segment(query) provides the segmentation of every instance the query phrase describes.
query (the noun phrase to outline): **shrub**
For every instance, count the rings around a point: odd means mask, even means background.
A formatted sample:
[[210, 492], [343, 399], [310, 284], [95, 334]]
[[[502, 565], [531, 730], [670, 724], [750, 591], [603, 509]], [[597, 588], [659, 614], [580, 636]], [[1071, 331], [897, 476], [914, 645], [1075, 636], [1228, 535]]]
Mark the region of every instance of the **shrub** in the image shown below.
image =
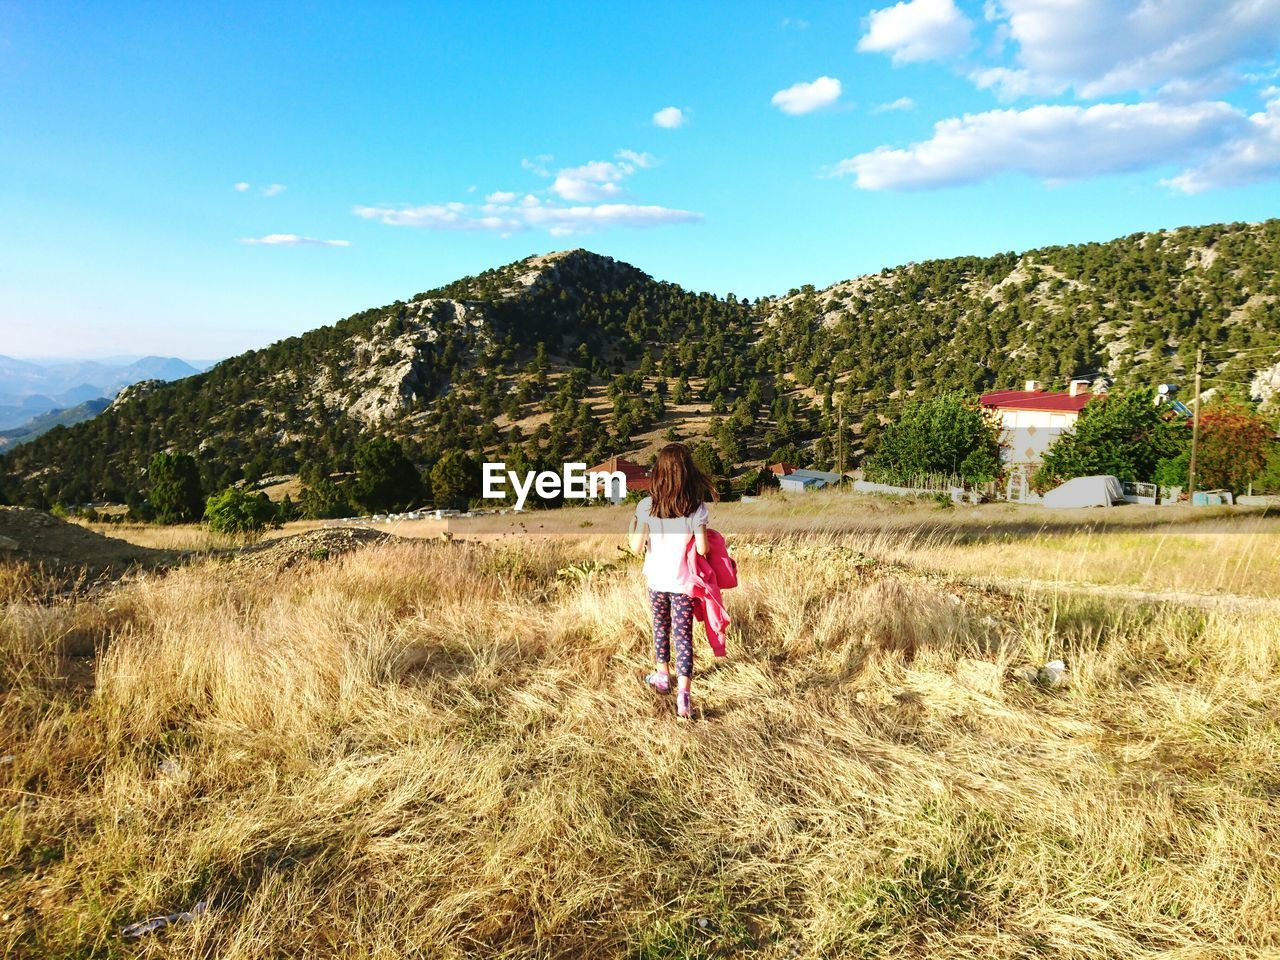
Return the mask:
[[234, 535], [257, 535], [269, 527], [279, 526], [278, 510], [265, 493], [252, 494], [235, 487], [229, 487], [223, 491], [210, 498], [205, 508], [204, 517], [211, 532]]

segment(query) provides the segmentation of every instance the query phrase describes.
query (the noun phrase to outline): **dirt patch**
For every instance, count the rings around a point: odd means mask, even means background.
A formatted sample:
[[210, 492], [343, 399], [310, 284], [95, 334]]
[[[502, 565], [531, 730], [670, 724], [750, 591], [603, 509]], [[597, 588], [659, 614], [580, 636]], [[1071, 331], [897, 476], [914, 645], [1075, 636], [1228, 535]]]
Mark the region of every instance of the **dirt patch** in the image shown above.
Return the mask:
[[269, 572], [283, 571], [305, 561], [322, 561], [372, 545], [400, 541], [399, 537], [366, 528], [343, 527], [315, 530], [246, 547], [239, 551], [233, 561], [236, 565]]
[[181, 556], [175, 552], [148, 548], [96, 533], [37, 510], [23, 507], [0, 507], [0, 564], [23, 564], [69, 585], [78, 583], [87, 585], [116, 578], [132, 569], [168, 566]]
[[1280, 598], [1242, 595], [1227, 592], [1211, 593], [1200, 593], [1178, 590], [1146, 590], [1105, 583], [1088, 583], [1076, 581], [1008, 578], [993, 578], [988, 582], [995, 588], [1010, 592], [1022, 590], [1037, 593], [1068, 593], [1141, 603], [1164, 604], [1210, 609], [1220, 608], [1241, 612], [1280, 613]]

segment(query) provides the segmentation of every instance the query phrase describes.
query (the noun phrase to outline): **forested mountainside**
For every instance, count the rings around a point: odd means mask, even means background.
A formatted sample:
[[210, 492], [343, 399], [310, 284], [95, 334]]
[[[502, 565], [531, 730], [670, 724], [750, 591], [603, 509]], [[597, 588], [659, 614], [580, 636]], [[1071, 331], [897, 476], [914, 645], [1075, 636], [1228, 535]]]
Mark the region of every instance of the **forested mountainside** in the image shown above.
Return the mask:
[[309, 464], [331, 472], [347, 469], [361, 440], [381, 433], [398, 437], [417, 462], [428, 465], [448, 449], [482, 450], [512, 444], [547, 462], [613, 450], [662, 415], [665, 401], [649, 374], [668, 379], [677, 391], [682, 378], [698, 378], [701, 390], [717, 398], [746, 393], [755, 379], [751, 305], [657, 282], [630, 265], [578, 250], [532, 258], [393, 303], [225, 361], [204, 373], [178, 382], [139, 384], [93, 421], [48, 433], [0, 460], [10, 498], [28, 504], [130, 499], [144, 483], [143, 470], [152, 453], [164, 450], [195, 453], [206, 487], [214, 490], [239, 479], [294, 472]]
[[1114, 241], [911, 264], [817, 290], [807, 287], [755, 302], [692, 292], [655, 280], [632, 266], [582, 250], [532, 257], [241, 355], [180, 382], [133, 387], [93, 421], [52, 431], [0, 458], [0, 474], [12, 500], [36, 504], [130, 499], [143, 486], [145, 461], [158, 450], [195, 453], [209, 491], [236, 480], [312, 469], [346, 471], [361, 439], [384, 434], [398, 437], [419, 465], [428, 466], [449, 448], [524, 458], [534, 464], [648, 451], [666, 439], [711, 440], [728, 466], [780, 456], [822, 465], [831, 463], [841, 405], [851, 451], [875, 442], [876, 428], [908, 398], [957, 389], [972, 393], [1036, 378], [1051, 386], [1078, 376], [1106, 376], [1119, 385], [1187, 380], [1197, 342], [1210, 349], [1212, 376], [1244, 385], [1277, 361], [1261, 347], [1280, 347], [1280, 220], [1138, 234]]
[[821, 395], [844, 394], [846, 410], [889, 411], [903, 396], [949, 388], [974, 393], [994, 387], [1014, 387], [1029, 379], [1062, 386], [1073, 377], [1105, 378], [1121, 385], [1189, 382], [1198, 343], [1214, 359], [1207, 372], [1222, 380], [1245, 384], [1279, 359], [1255, 348], [1280, 345], [1280, 220], [1256, 224], [1218, 225], [1139, 234], [1109, 242], [1047, 248], [986, 258], [966, 257], [918, 263], [816, 290], [794, 291], [774, 304], [760, 344], [775, 372], [786, 370]]

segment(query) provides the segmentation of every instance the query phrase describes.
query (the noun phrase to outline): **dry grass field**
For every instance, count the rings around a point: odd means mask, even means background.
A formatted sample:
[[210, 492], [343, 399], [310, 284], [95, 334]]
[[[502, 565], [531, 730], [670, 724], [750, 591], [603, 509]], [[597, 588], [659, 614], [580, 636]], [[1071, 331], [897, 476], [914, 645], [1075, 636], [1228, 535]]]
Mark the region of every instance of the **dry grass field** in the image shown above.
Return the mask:
[[[559, 531], [464, 527], [338, 551], [267, 549], [243, 560], [214, 554], [165, 573], [141, 574], [94, 598], [39, 603], [16, 566], [0, 575], [0, 957], [269, 957], [1084, 958], [1271, 956], [1280, 950], [1280, 526], [1270, 517], [1113, 511], [1102, 520], [834, 500], [722, 506], [715, 517], [733, 539], [743, 583], [727, 596], [735, 622], [728, 658], [713, 661], [699, 637], [694, 723], [677, 722], [672, 704], [641, 687], [650, 638], [639, 564], [618, 552], [621, 509], [559, 510]], [[203, 913], [132, 943], [120, 937], [127, 924], [206, 903]], [[1051, 684], [1034, 669], [1062, 658], [1065, 677]]]

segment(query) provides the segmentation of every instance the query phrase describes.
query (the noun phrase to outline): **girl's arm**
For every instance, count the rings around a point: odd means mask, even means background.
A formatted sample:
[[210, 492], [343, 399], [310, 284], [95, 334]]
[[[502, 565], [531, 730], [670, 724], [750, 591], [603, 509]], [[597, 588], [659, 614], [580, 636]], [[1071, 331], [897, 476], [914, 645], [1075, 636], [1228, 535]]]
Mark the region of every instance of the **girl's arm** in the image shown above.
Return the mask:
[[636, 554], [641, 554], [646, 544], [648, 535], [648, 525], [639, 523], [638, 518], [634, 516], [631, 519], [628, 532], [630, 550]]
[[708, 553], [707, 532], [707, 526], [704, 524], [699, 524], [695, 529], [694, 535], [695, 539], [695, 545], [697, 552], [700, 556], [706, 557]]

